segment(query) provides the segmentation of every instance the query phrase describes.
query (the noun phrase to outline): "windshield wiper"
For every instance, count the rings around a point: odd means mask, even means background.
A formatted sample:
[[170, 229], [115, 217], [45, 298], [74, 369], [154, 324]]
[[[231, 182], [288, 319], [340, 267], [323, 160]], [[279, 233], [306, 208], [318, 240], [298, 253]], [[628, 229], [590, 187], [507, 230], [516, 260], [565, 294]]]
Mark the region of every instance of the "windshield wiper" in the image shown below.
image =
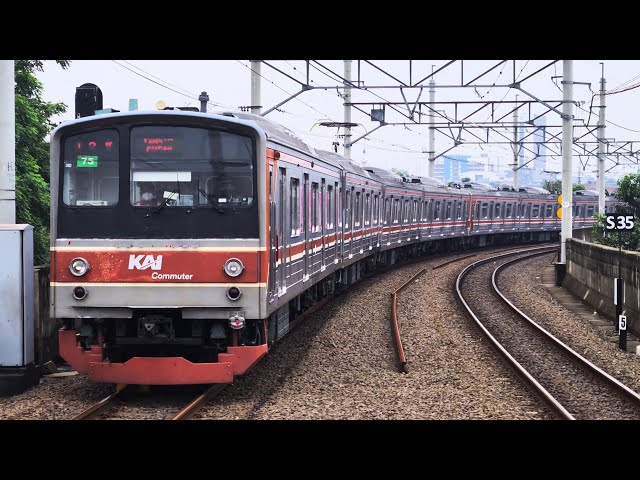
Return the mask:
[[161, 204], [153, 210], [147, 213], [145, 217], [146, 218], [150, 217], [152, 215], [157, 213], [168, 204], [168, 201], [173, 199], [173, 195], [178, 194], [179, 196], [179, 187], [171, 192], [171, 195], [165, 198]]
[[214, 202], [206, 192], [206, 191], [200, 188], [198, 190], [207, 200], [210, 205], [215, 209], [217, 213], [222, 214], [224, 214], [224, 211], [215, 203]]

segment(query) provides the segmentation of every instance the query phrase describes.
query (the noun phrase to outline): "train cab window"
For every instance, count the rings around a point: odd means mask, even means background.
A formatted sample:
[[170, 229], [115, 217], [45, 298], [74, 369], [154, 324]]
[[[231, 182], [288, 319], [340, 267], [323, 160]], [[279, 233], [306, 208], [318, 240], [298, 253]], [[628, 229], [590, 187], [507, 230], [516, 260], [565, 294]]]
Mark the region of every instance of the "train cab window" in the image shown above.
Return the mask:
[[320, 204], [319, 199], [319, 186], [317, 182], [312, 182], [312, 204], [311, 221], [310, 229], [312, 232], [316, 232], [320, 231], [320, 213], [319, 208]]
[[433, 220], [439, 220], [440, 218], [440, 201], [436, 201], [434, 205], [433, 214]]
[[489, 206], [488, 202], [482, 202], [481, 207], [480, 218], [485, 219], [487, 219], [489, 215]]
[[553, 205], [551, 204], [547, 204], [545, 208], [545, 218], [551, 218], [553, 215]]
[[325, 213], [325, 227], [328, 229], [332, 229], [334, 226], [335, 206], [334, 187], [331, 185], [327, 185], [327, 200], [326, 207], [327, 211]]
[[[255, 153], [251, 137], [212, 129], [176, 126], [141, 126], [132, 128], [130, 136], [131, 202], [134, 206], [148, 206], [154, 203], [178, 207], [228, 209], [249, 208], [254, 202]], [[156, 197], [150, 200], [144, 200], [142, 195]]]
[[75, 207], [101, 207], [117, 205], [119, 193], [119, 136], [116, 130], [106, 129], [67, 137], [64, 142], [63, 161], [62, 199], [64, 204]]
[[291, 237], [295, 237], [300, 235], [300, 228], [301, 222], [300, 215], [301, 211], [300, 206], [300, 196], [299, 179], [295, 178], [291, 178], [290, 183], [290, 217], [291, 233]]
[[494, 218], [500, 218], [501, 216], [501, 205], [500, 203], [496, 203], [495, 205], [494, 212]]
[[531, 218], [539, 218], [540, 210], [540, 205], [538, 204], [534, 204], [533, 206], [532, 204], [531, 214]]
[[587, 207], [587, 214], [586, 214], [589, 218], [594, 216], [595, 208], [595, 206], [594, 205], [590, 205], [588, 206]]

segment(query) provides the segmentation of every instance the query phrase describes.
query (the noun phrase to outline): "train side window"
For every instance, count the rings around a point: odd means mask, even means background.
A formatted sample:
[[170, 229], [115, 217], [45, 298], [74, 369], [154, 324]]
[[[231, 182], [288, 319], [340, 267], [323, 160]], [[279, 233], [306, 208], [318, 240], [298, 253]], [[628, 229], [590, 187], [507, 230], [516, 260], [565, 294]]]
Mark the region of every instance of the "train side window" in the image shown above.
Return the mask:
[[540, 205], [539, 204], [535, 204], [532, 206], [531, 217], [532, 218], [539, 218], [540, 209]]
[[412, 219], [413, 217], [413, 222], [417, 222], [418, 218], [418, 202], [419, 201], [415, 200], [413, 202], [413, 212]]
[[342, 190], [336, 182], [334, 191], [335, 197], [335, 202], [337, 213], [336, 220], [337, 218], [337, 226], [341, 229], [343, 225], [342, 218]]
[[372, 221], [373, 225], [377, 225], [378, 224], [379, 216], [379, 196], [380, 195], [376, 194], [373, 199], [373, 214]]
[[312, 182], [312, 201], [311, 210], [312, 208], [311, 217], [312, 221], [309, 229], [313, 232], [317, 232], [320, 230], [319, 199], [319, 186], [317, 182]]
[[362, 210], [361, 193], [359, 192], [355, 192], [355, 196], [354, 217], [355, 215], [354, 222], [354, 227], [359, 227], [361, 224], [361, 208]]
[[481, 207], [481, 209], [480, 218], [484, 219], [488, 218], [489, 214], [489, 206], [488, 202], [482, 202]]
[[494, 218], [500, 218], [501, 216], [501, 205], [500, 203], [496, 203], [495, 205], [494, 214]]
[[547, 204], [546, 207], [545, 217], [547, 218], [551, 218], [553, 215], [553, 205], [551, 204]]
[[440, 219], [440, 201], [436, 201], [434, 205], [433, 218], [434, 221]]
[[410, 214], [410, 205], [409, 200], [405, 200], [404, 203], [404, 208], [403, 221], [404, 223], [408, 223], [409, 222]]
[[387, 225], [389, 223], [390, 205], [390, 200], [389, 198], [385, 198], [383, 203], [384, 207], [383, 216], [383, 220], [382, 218], [383, 225]]
[[400, 200], [398, 199], [394, 199], [393, 214], [393, 223], [399, 223], [399, 220], [401, 211], [401, 207]]
[[366, 225], [370, 225], [371, 213], [371, 196], [368, 192], [365, 196], [365, 209], [364, 224]]
[[290, 183], [290, 213], [291, 237], [296, 237], [300, 235], [300, 227], [301, 223], [300, 218], [300, 200], [299, 185], [300, 181], [296, 178], [291, 178]]
[[347, 189], [346, 193], [345, 204], [345, 215], [344, 226], [346, 229], [350, 228], [350, 220], [352, 207], [351, 204], [351, 191]]
[[462, 219], [463, 215], [463, 210], [464, 202], [462, 201], [458, 201], [456, 207], [456, 219]]
[[505, 218], [511, 218], [512, 216], [512, 205], [511, 203], [507, 203], [506, 205]]
[[325, 227], [328, 229], [333, 229], [334, 225], [333, 223], [335, 212], [335, 206], [334, 187], [331, 185], [327, 185], [327, 201], [326, 205], [327, 211], [325, 215]]

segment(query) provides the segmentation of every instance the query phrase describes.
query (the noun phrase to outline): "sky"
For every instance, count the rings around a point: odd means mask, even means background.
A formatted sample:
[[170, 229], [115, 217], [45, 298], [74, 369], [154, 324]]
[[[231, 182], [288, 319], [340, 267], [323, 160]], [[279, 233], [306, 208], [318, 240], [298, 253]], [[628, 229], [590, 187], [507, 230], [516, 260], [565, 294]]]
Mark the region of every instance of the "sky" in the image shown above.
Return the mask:
[[[75, 88], [85, 83], [93, 83], [102, 88], [104, 107], [127, 111], [130, 98], [138, 99], [139, 110], [154, 110], [157, 100], [163, 100], [169, 106], [199, 106], [197, 98], [201, 91], [206, 91], [211, 99], [207, 111], [238, 111], [239, 106], [250, 105], [250, 62], [246, 60], [71, 60], [70, 68], [64, 70], [52, 61], [45, 61], [45, 71], [37, 74], [44, 86], [44, 100], [66, 103], [68, 112], [53, 119], [58, 122], [73, 119]], [[340, 142], [338, 153], [343, 153], [341, 138], [336, 138], [336, 128], [320, 126], [320, 122], [343, 121], [343, 100], [335, 87], [340, 83], [330, 71], [313, 62], [310, 71], [311, 85], [328, 88], [304, 92], [265, 117], [289, 129], [297, 136], [317, 149], [332, 150], [334, 141]], [[418, 175], [421, 165], [426, 165], [428, 142], [428, 125], [383, 126], [352, 147], [352, 159], [358, 163], [389, 169], [396, 167]], [[581, 104], [573, 109], [576, 118], [595, 126], [597, 121], [599, 96], [593, 97], [599, 90], [603, 64], [607, 91], [632, 87], [640, 82], [640, 61], [576, 60], [573, 68], [574, 82], [574, 99]], [[494, 86], [512, 83], [514, 73], [514, 63], [510, 60], [473, 83], [487, 85], [482, 88], [436, 88], [436, 101], [486, 101], [505, 102], [528, 97], [518, 90]], [[640, 117], [636, 114], [640, 99], [640, 88], [632, 88], [627, 91], [606, 96], [606, 139], [640, 141]], [[374, 60], [373, 65], [360, 61], [360, 79], [365, 86], [398, 85], [397, 81], [384, 74], [376, 66], [405, 83], [413, 82], [444, 66], [449, 60], [419, 60], [411, 62], [411, 73], [408, 60]], [[266, 61], [283, 72], [283, 74], [263, 64], [261, 68], [263, 112], [300, 90], [300, 85], [287, 76], [304, 81], [306, 74], [306, 62], [294, 60]], [[543, 60], [516, 60], [515, 65], [516, 80], [526, 79], [521, 87], [540, 100], [562, 100], [562, 81], [562, 61], [527, 79], [532, 74], [551, 62]], [[493, 66], [499, 61], [458, 61], [435, 75], [436, 85], [459, 85], [462, 73], [466, 83]], [[446, 155], [469, 155], [479, 161], [484, 152], [505, 166], [514, 159], [511, 145], [461, 145], [449, 151]], [[352, 90], [352, 102], [403, 101], [402, 93], [397, 89]], [[379, 126], [363, 113], [352, 110], [352, 122], [360, 124], [352, 131], [354, 139]], [[574, 155], [574, 173], [579, 169], [593, 175], [596, 169], [596, 157]], [[614, 177], [637, 171], [637, 165], [617, 166], [608, 159], [605, 166]], [[440, 153], [453, 146], [453, 141], [442, 134], [436, 134], [436, 152]], [[340, 75], [344, 73], [342, 60], [319, 60], [320, 64]], [[547, 158], [546, 170], [561, 171], [561, 159]], [[546, 125], [562, 125], [559, 115], [552, 112], [546, 116]], [[497, 118], [509, 112], [512, 107], [502, 102], [495, 109]], [[486, 108], [470, 118], [476, 121], [486, 121], [490, 109]], [[416, 100], [419, 89], [404, 89], [408, 103]], [[464, 116], [481, 105], [460, 106], [458, 114]], [[400, 121], [400, 115], [386, 108], [386, 121]], [[352, 78], [358, 78], [358, 65], [355, 60], [352, 64]], [[539, 104], [531, 107], [535, 115], [547, 110]], [[430, 100], [426, 87], [420, 97], [421, 102]], [[573, 132], [576, 138], [588, 132], [584, 127]], [[443, 114], [453, 116], [453, 106], [444, 107]], [[462, 140], [474, 140], [472, 135], [462, 132]], [[503, 133], [510, 139], [514, 136], [511, 129]], [[584, 139], [596, 140], [594, 136], [587, 134]], [[367, 112], [373, 107], [366, 105], [361, 108]], [[500, 139], [499, 135], [491, 134], [490, 139]], [[593, 114], [588, 115], [593, 98]], [[504, 120], [513, 120], [512, 113]]]

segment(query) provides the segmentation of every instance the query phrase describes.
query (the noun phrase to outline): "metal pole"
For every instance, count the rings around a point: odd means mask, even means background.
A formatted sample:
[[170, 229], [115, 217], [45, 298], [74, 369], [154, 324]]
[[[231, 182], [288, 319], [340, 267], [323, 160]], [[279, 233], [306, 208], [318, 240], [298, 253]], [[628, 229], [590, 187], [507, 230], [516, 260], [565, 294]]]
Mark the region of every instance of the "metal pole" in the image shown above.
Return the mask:
[[251, 60], [251, 113], [253, 114], [260, 115], [262, 107], [261, 102], [261, 60]]
[[606, 82], [604, 76], [604, 66], [602, 63], [602, 76], [600, 84], [600, 105], [598, 125], [598, 165], [597, 188], [599, 197], [598, 198], [598, 213], [605, 214], [605, 132], [605, 86]]
[[573, 97], [573, 60], [563, 60], [563, 111], [562, 118], [563, 122], [562, 139], [562, 194], [563, 198], [562, 209], [561, 242], [561, 252], [560, 263], [566, 264], [566, 240], [572, 237], [572, 229], [573, 203], [572, 198], [573, 194], [572, 187], [572, 151], [573, 117], [572, 113]]
[[346, 104], [351, 103], [351, 88], [350, 84], [351, 80], [351, 60], [344, 60], [344, 86], [345, 84], [344, 101], [345, 105], [344, 110], [345, 135], [344, 140], [344, 157], [351, 159], [351, 127], [347, 125], [351, 123], [351, 106]]
[[0, 60], [0, 224], [15, 224], [16, 219], [15, 212], [15, 73], [14, 60]]
[[205, 113], [207, 113], [207, 104], [210, 98], [209, 97], [206, 91], [202, 91], [199, 97], [199, 100], [201, 104], [200, 108], [200, 112]]
[[[514, 109], [514, 140], [513, 151], [514, 149], [513, 184], [514, 189], [517, 193], [519, 186], [519, 160], [518, 127], [518, 108]], [[518, 95], [516, 95], [516, 103], [518, 99]], [[515, 106], [517, 107], [517, 102]]]
[[[433, 126], [435, 119], [435, 115], [433, 111], [430, 111], [429, 115], [429, 122], [430, 126], [429, 129], [428, 172], [428, 177], [435, 177], [435, 127]], [[435, 82], [432, 76], [429, 85], [429, 99], [431, 109], [435, 108], [434, 101], [435, 103]]]

